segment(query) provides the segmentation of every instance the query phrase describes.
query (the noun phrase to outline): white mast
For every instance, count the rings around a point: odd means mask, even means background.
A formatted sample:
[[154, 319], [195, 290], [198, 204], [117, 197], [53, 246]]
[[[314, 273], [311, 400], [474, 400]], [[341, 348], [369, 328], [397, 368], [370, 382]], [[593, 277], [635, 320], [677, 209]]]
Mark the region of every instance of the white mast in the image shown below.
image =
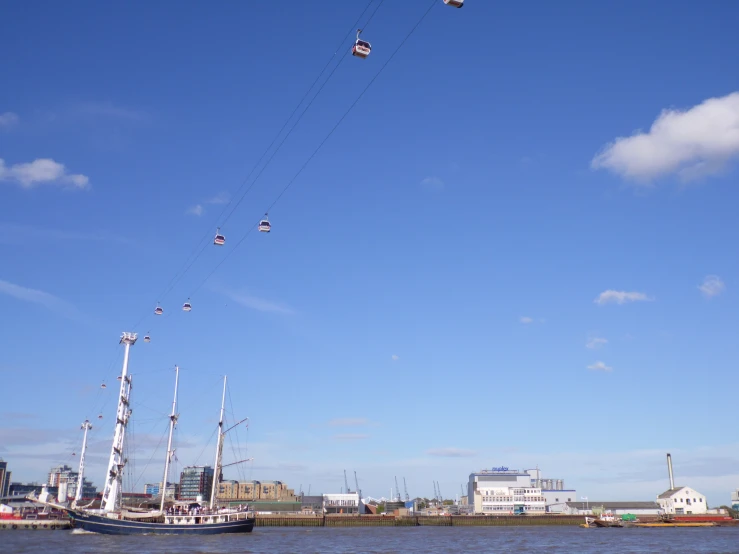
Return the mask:
[[81, 429], [84, 430], [82, 450], [81, 451], [76, 492], [72, 505], [74, 508], [81, 498], [84, 480], [84, 465], [87, 442], [88, 431], [93, 428], [89, 420], [85, 420], [81, 425]]
[[218, 436], [215, 463], [213, 482], [212, 486], [210, 504], [210, 509], [213, 511], [215, 504], [216, 493], [220, 479], [221, 467], [222, 460], [223, 440], [225, 434], [223, 431], [223, 424], [225, 405], [225, 401], [227, 376], [224, 376], [224, 384], [218, 431]]
[[130, 394], [132, 386], [131, 378], [128, 374], [129, 348], [137, 341], [137, 333], [123, 332], [119, 342], [125, 346], [119, 398], [116, 416], [116, 423], [113, 442], [108, 467], [102, 499], [102, 507], [105, 512], [112, 512], [119, 507], [121, 494], [123, 469], [127, 460], [123, 460], [123, 446], [127, 424], [132, 411], [129, 407]]
[[176, 375], [174, 396], [170, 418], [170, 425], [168, 442], [163, 481], [162, 486], [160, 491], [162, 496], [161, 501], [160, 510], [164, 511], [165, 498], [166, 494], [169, 467], [171, 458], [173, 453], [172, 448], [173, 432], [178, 418], [178, 414], [176, 414], [176, 409], [179, 367], [175, 366]]

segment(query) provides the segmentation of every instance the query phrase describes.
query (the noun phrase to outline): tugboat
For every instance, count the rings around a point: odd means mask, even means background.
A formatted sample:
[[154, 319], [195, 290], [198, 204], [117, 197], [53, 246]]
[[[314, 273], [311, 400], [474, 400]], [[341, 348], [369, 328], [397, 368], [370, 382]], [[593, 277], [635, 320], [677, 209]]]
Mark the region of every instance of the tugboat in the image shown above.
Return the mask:
[[610, 512], [605, 512], [600, 514], [597, 518], [589, 517], [585, 516], [585, 523], [581, 525], [581, 527], [588, 528], [592, 528], [599, 527], [597, 528], [610, 527], [622, 527], [624, 526], [623, 522]]
[[[73, 527], [96, 533], [115, 535], [157, 534], [166, 535], [207, 535], [231, 533], [247, 533], [252, 531], [255, 524], [254, 514], [243, 507], [216, 509], [215, 499], [221, 468], [221, 461], [224, 434], [223, 426], [226, 381], [224, 377], [224, 389], [219, 426], [214, 477], [209, 505], [203, 506], [199, 502], [189, 503], [185, 506], [165, 510], [165, 495], [163, 490], [160, 507], [157, 511], [121, 507], [123, 469], [127, 461], [123, 456], [123, 446], [127, 425], [132, 412], [129, 407], [132, 379], [128, 372], [129, 349], [138, 339], [135, 333], [123, 333], [119, 342], [125, 346], [119, 398], [114, 436], [100, 509], [79, 508], [75, 506], [67, 509]], [[179, 368], [175, 367], [175, 392], [170, 417], [169, 436], [163, 483], [167, 483], [170, 461], [173, 455], [172, 445], [173, 433], [178, 417], [176, 411]]]

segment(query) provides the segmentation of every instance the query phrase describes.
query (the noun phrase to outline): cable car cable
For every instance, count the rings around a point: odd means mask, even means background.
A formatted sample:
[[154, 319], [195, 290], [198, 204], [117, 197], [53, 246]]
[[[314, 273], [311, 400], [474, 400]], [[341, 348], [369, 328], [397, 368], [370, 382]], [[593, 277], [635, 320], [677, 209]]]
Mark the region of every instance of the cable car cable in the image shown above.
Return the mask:
[[[347, 59], [349, 52], [347, 52], [340, 60], [323, 83], [314, 96], [301, 113], [288, 132], [257, 175], [250, 186], [245, 192], [220, 225], [223, 227], [233, 214], [248, 193], [256, 183], [262, 174], [282, 147], [293, 131], [318, 97], [323, 89], [328, 83], [345, 59]], [[381, 0], [365, 23], [364, 28], [369, 24], [385, 0]], [[321, 73], [323, 73], [335, 56], [336, 51], [324, 68]], [[350, 31], [344, 38], [339, 46], [340, 47], [346, 39], [352, 32]], [[308, 96], [307, 92], [302, 101]], [[317, 78], [314, 85], [318, 80]]]
[[[355, 100], [344, 113], [338, 121], [305, 162], [265, 211], [269, 212], [287, 191], [309, 164], [349, 114], [359, 102], [363, 96], [385, 69], [427, 16], [436, 4], [438, 0], [434, 0], [407, 35], [365, 87]], [[255, 227], [251, 227], [247, 232], [213, 269], [206, 277], [192, 292], [188, 297], [192, 297], [199, 290], [251, 233]]]
[[[353, 34], [354, 30], [375, 0], [370, 0], [350, 29], [344, 36], [336, 47], [334, 52], [304, 94], [271, 142], [260, 157], [240, 186], [233, 197], [226, 204], [216, 220], [218, 222], [254, 172], [274, 145], [293, 117], [332, 62], [346, 40]], [[174, 287], [177, 283], [189, 270], [205, 249], [208, 239], [211, 235], [211, 231], [208, 231], [189, 254], [180, 268], [166, 286], [165, 291], [159, 295], [160, 299], [165, 297]], [[307, 110], [306, 107], [278, 147], [278, 151], [295, 128]], [[381, 0], [365, 24], [365, 28], [369, 24], [384, 0]], [[316, 94], [308, 107], [311, 105], [335, 71], [335, 68]], [[247, 190], [243, 193], [242, 198], [252, 189], [256, 181], [256, 179]], [[146, 318], [146, 314], [132, 329], [136, 329]], [[274, 152], [262, 169], [261, 174], [274, 156]], [[190, 259], [195, 253], [195, 257], [191, 262]], [[233, 209], [226, 219], [230, 218]]]

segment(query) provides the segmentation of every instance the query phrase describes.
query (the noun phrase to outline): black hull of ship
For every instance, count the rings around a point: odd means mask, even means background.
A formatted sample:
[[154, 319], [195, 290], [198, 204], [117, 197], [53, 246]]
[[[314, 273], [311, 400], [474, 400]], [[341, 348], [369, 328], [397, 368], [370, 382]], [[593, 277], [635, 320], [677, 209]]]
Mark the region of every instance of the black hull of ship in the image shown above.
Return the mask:
[[246, 518], [241, 520], [218, 523], [174, 524], [156, 523], [114, 519], [99, 515], [69, 510], [69, 514], [73, 528], [81, 529], [91, 532], [112, 535], [144, 535], [148, 534], [167, 535], [210, 535], [236, 533], [248, 533], [253, 530], [255, 523], [255, 518]]

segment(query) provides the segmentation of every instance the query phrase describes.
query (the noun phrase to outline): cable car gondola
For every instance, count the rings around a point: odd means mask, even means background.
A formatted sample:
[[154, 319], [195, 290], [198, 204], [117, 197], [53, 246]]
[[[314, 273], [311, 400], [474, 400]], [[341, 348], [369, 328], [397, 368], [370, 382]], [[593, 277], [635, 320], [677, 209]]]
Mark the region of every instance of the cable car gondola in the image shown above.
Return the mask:
[[99, 414], [98, 417], [98, 419], [103, 419], [103, 415], [101, 414]]
[[225, 236], [221, 234], [220, 233], [220, 228], [218, 228], [214, 240], [214, 245], [224, 245], [225, 243]]
[[192, 310], [192, 307], [189, 298], [188, 299], [182, 306], [183, 311], [188, 312]]
[[357, 37], [354, 45], [352, 49], [352, 55], [364, 59], [368, 57], [371, 51], [371, 46], [369, 42], [363, 41], [359, 38], [362, 31], [360, 28], [357, 32]]
[[155, 315], [161, 315], [163, 314], [163, 310], [158, 304], [154, 311]]
[[258, 229], [261, 232], [270, 232], [271, 227], [270, 223], [268, 219], [268, 215], [269, 214], [265, 213], [265, 217], [260, 221]]
[[102, 383], [101, 385], [101, 389], [106, 389], [107, 387], [105, 383]]
[[443, 0], [445, 4], [456, 8], [462, 8], [464, 4], [464, 0]]
[[144, 342], [148, 342], [147, 343], [151, 341], [151, 339], [149, 335], [150, 334], [146, 334], [144, 337]]

